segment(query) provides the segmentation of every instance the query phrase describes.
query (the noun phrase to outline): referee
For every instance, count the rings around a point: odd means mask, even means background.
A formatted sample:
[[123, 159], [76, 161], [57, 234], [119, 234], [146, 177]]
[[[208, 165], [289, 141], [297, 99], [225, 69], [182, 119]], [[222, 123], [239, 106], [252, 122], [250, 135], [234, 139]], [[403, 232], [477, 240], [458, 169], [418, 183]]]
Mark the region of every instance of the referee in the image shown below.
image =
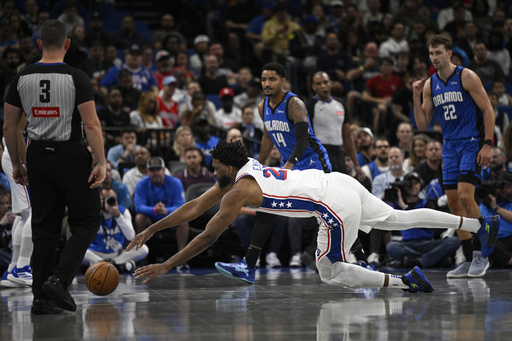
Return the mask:
[[[33, 255], [33, 289], [34, 299], [31, 312], [35, 314], [54, 314], [63, 310], [76, 311], [76, 305], [68, 289], [80, 266], [86, 250], [95, 236], [100, 222], [100, 196], [97, 188], [105, 178], [105, 159], [101, 127], [96, 112], [90, 80], [84, 72], [63, 63], [66, 52], [70, 45], [65, 24], [56, 20], [50, 20], [41, 25], [38, 45], [42, 52], [42, 59], [17, 74], [11, 83], [6, 97], [4, 109], [4, 136], [11, 155], [14, 180], [25, 185], [30, 184], [33, 213], [32, 221]], [[27, 152], [27, 168], [22, 164], [18, 151], [16, 127], [24, 111], [28, 124], [27, 131], [30, 141]], [[58, 263], [56, 253], [66, 206], [68, 210], [68, 220], [72, 234], [66, 244]], [[92, 158], [83, 143], [83, 125], [88, 141], [97, 159], [97, 164], [92, 166]]]

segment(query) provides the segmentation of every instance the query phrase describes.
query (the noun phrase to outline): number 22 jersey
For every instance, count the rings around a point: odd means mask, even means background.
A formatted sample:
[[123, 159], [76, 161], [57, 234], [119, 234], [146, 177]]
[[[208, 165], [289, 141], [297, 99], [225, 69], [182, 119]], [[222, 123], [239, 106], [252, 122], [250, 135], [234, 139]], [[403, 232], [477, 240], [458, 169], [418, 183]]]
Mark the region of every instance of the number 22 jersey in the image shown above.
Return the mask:
[[474, 137], [484, 138], [483, 114], [468, 91], [463, 88], [461, 76], [463, 67], [457, 66], [452, 75], [448, 78], [447, 82], [442, 81], [438, 76], [437, 71], [431, 78], [431, 87], [432, 99], [434, 107], [434, 115], [441, 127], [444, 139], [462, 139]]

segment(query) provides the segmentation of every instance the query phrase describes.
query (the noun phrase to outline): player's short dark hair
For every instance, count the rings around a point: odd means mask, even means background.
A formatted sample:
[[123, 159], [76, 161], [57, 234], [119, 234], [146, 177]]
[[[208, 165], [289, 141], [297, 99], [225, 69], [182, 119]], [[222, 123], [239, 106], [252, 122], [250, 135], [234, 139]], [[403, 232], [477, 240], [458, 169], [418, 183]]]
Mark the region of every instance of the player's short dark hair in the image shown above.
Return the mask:
[[453, 43], [452, 38], [445, 34], [436, 34], [438, 35], [433, 35], [429, 40], [427, 46], [430, 47], [437, 47], [442, 45], [444, 46], [446, 50], [452, 50], [453, 48]]
[[223, 140], [219, 140], [218, 144], [210, 151], [211, 157], [218, 160], [222, 163], [229, 166], [233, 166], [238, 169], [241, 169], [248, 161], [248, 154], [245, 145], [240, 141], [230, 142], [226, 142]]
[[287, 76], [285, 67], [283, 65], [276, 62], [271, 62], [266, 64], [265, 64], [262, 69], [262, 72], [267, 70], [271, 71], [275, 71], [277, 75], [281, 77], [282, 78], [286, 78]]
[[55, 48], [61, 48], [68, 36], [68, 32], [66, 26], [62, 21], [56, 20], [49, 20], [41, 25], [40, 32], [40, 39], [42, 43], [43, 47], [48, 48], [52, 47]]

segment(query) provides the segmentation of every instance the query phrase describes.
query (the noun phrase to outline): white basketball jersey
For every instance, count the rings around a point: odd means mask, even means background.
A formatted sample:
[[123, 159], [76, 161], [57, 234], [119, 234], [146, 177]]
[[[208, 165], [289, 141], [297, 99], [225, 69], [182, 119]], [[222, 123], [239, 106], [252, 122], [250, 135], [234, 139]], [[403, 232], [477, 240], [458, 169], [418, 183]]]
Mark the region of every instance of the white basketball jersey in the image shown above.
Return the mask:
[[290, 170], [278, 168], [266, 167], [261, 164], [255, 159], [249, 158], [249, 161], [241, 168], [237, 174], [235, 182], [246, 176], [250, 176], [256, 180], [263, 193], [263, 202], [261, 206], [255, 210], [286, 216], [295, 217], [309, 217], [316, 212], [321, 201], [325, 195], [327, 186], [326, 175], [323, 171], [314, 169], [301, 171], [297, 170]]

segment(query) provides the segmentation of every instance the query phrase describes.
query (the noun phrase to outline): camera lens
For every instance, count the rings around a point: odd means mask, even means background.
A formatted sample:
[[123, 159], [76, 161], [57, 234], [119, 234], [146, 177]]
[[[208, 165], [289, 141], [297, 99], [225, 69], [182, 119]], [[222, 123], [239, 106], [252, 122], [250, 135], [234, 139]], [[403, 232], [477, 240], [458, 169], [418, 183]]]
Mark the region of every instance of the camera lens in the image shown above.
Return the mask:
[[110, 206], [115, 206], [116, 204], [116, 198], [114, 197], [107, 197], [105, 200], [106, 203]]

